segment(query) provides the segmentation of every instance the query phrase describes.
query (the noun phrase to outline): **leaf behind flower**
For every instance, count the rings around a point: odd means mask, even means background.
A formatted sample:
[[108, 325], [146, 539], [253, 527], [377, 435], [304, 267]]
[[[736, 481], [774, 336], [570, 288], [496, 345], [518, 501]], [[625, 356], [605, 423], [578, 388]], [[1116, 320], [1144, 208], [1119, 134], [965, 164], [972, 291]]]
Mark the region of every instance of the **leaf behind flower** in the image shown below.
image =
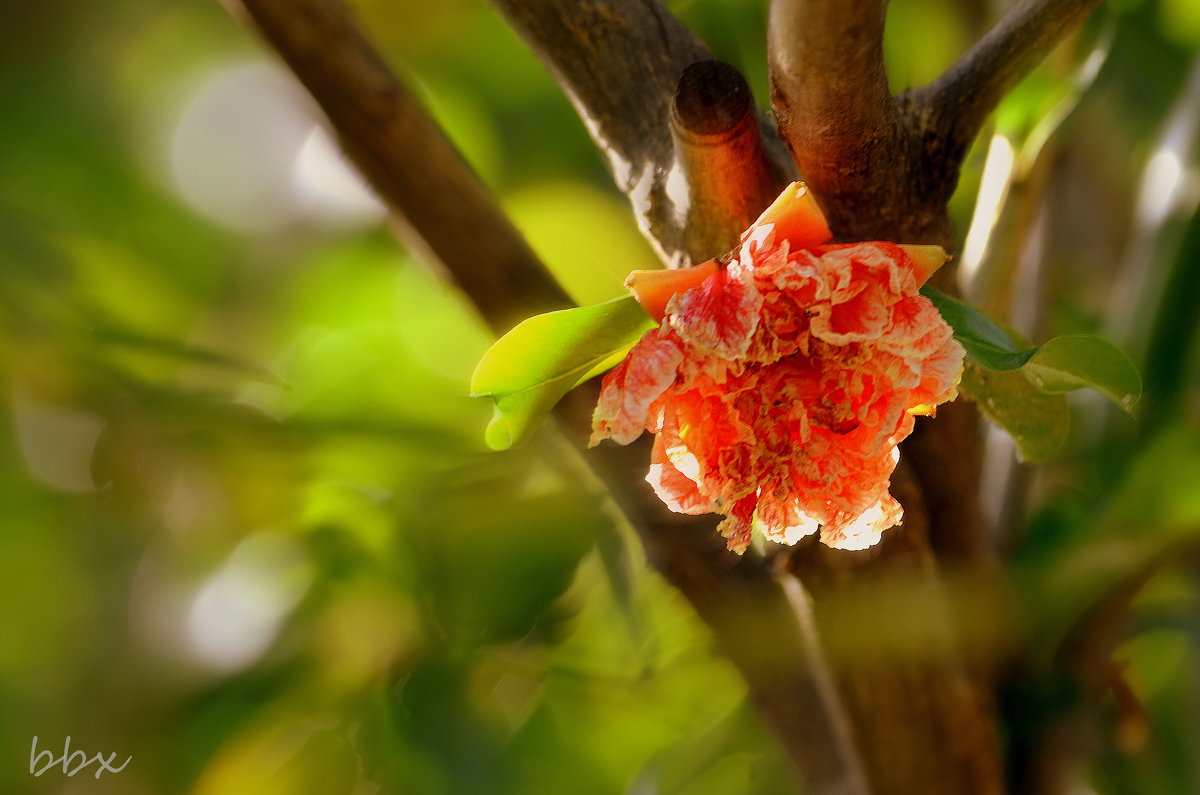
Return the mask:
[[968, 363], [962, 382], [963, 391], [975, 401], [986, 416], [1011, 435], [1024, 461], [1043, 461], [1055, 457], [1065, 441], [1069, 426], [1069, 413], [1063, 393], [1082, 388], [1092, 388], [1129, 413], [1140, 396], [1142, 387], [1139, 372], [1123, 351], [1101, 338], [1089, 335], [1063, 335], [1037, 346], [965, 303], [925, 285], [921, 290], [953, 329], [955, 338], [963, 345]]
[[1142, 384], [1138, 370], [1123, 351], [1100, 337], [1089, 335], [1066, 335], [1053, 338], [1038, 348], [1035, 354], [1022, 369], [1022, 373], [1040, 390], [1049, 394], [1061, 393], [1084, 387], [1093, 388], [1129, 413], [1141, 394]]
[[999, 324], [966, 303], [926, 286], [921, 291], [935, 306], [954, 331], [954, 336], [964, 347], [968, 360], [987, 370], [997, 373], [1019, 371], [1039, 390], [1047, 394], [1057, 394], [1085, 387], [1094, 389], [1128, 412], [1140, 396], [1142, 387], [1139, 373], [1126, 354], [1108, 341], [1092, 335], [1065, 335], [1053, 338], [1039, 346], [1033, 346], [1020, 335]]
[[1020, 345], [1010, 333], [986, 315], [968, 304], [926, 285], [921, 288], [921, 294], [928, 298], [954, 331], [954, 336], [963, 346], [969, 360], [988, 370], [995, 372], [1006, 372], [1019, 369], [1031, 359], [1038, 349]]
[[976, 403], [983, 414], [1011, 436], [1022, 461], [1033, 463], [1051, 460], [1058, 456], [1066, 442], [1070, 425], [1070, 415], [1066, 397], [1060, 394], [1043, 393], [1019, 372], [994, 372], [968, 362], [959, 388]]

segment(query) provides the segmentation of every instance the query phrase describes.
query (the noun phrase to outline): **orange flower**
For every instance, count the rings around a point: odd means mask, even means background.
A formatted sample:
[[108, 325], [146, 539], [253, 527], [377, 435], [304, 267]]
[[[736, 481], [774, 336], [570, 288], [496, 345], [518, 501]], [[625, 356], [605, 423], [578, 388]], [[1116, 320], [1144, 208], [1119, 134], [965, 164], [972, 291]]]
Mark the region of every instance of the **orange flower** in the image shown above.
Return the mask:
[[647, 333], [605, 379], [593, 421], [592, 446], [606, 437], [627, 445], [647, 429], [656, 435], [648, 481], [670, 509], [687, 514], [720, 513], [727, 517], [719, 526], [732, 551], [745, 551], [755, 525], [770, 539], [790, 544], [819, 530], [821, 541], [836, 548], [861, 549], [872, 545], [902, 518], [902, 508], [887, 491], [898, 456], [897, 445], [913, 430], [913, 413], [932, 413], [934, 405], [955, 398], [964, 352], [933, 305], [918, 293], [919, 285], [948, 258], [937, 246], [899, 246], [885, 241], [833, 246], [825, 220], [803, 183], [793, 183], [742, 237], [741, 244], [728, 257], [686, 270], [634, 272], [626, 284], [661, 325]]

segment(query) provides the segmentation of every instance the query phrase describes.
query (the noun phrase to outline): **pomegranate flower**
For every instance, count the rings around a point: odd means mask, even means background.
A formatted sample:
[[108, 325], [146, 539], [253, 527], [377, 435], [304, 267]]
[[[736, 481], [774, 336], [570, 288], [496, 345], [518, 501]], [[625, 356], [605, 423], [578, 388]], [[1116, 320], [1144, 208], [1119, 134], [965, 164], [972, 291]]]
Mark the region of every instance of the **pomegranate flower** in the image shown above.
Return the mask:
[[688, 514], [719, 513], [726, 517], [719, 528], [732, 550], [743, 553], [756, 526], [770, 539], [789, 544], [819, 531], [822, 543], [841, 549], [862, 549], [877, 543], [883, 531], [901, 522], [902, 508], [887, 490], [898, 456], [897, 444], [912, 432], [915, 414], [932, 414], [935, 405], [955, 398], [965, 353], [931, 302], [917, 292], [921, 285], [947, 258], [942, 248], [875, 242], [830, 245], [826, 222], [803, 183], [793, 183], [743, 235], [739, 247], [721, 260], [682, 270], [634, 272], [626, 283], [660, 325], [648, 332], [605, 378], [593, 421], [592, 447], [607, 437], [626, 445], [646, 430], [656, 435], [648, 481], [670, 510]]

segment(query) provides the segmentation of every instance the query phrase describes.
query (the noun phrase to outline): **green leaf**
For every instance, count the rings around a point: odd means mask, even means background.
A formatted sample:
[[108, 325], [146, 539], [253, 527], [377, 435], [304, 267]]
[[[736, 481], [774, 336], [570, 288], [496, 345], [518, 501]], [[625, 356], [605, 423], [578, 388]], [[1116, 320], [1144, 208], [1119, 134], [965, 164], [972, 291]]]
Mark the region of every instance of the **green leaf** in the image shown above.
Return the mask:
[[[1054, 338], [1040, 346], [1033, 346], [1016, 332], [1010, 331], [967, 304], [927, 286], [920, 290], [935, 306], [954, 331], [955, 338], [963, 345], [968, 360], [993, 373], [1018, 371], [1042, 393], [1053, 395], [1085, 387], [1093, 388], [1128, 412], [1141, 394], [1141, 380], [1136, 368], [1121, 350], [1101, 338], [1089, 335], [1067, 335]], [[996, 383], [1003, 383], [1005, 399], [1017, 398], [1024, 390], [1019, 383], [992, 379]]]
[[1037, 462], [1051, 460], [1059, 454], [1066, 440], [1070, 424], [1070, 415], [1065, 395], [1043, 393], [1019, 372], [992, 372], [969, 362], [964, 371], [960, 389], [975, 402], [986, 417], [1011, 435], [1023, 462]]
[[1064, 395], [1044, 393], [1024, 375], [1023, 369], [1039, 350], [1016, 332], [1010, 331], [967, 304], [926, 286], [920, 291], [928, 297], [953, 329], [955, 337], [965, 348], [968, 360], [960, 385], [961, 390], [977, 404], [983, 414], [1011, 436], [1023, 461], [1036, 462], [1051, 460], [1059, 454], [1068, 436], [1071, 415]]
[[955, 337], [963, 346], [969, 360], [988, 370], [996, 372], [1006, 372], [1022, 368], [1035, 354], [1038, 349], [1019, 345], [1005, 329], [982, 313], [965, 303], [927, 285], [921, 288], [921, 293], [931, 301], [948, 324], [953, 328]]
[[471, 385], [473, 397], [493, 397], [497, 410], [484, 436], [490, 448], [501, 450], [523, 443], [563, 395], [582, 382], [615, 366], [646, 331], [655, 325], [631, 295], [609, 302], [543, 314], [525, 320], [506, 334], [487, 351], [475, 370]]
[[1041, 346], [1021, 371], [1042, 393], [1055, 394], [1085, 387], [1093, 388], [1128, 412], [1140, 396], [1142, 387], [1139, 372], [1123, 351], [1101, 338], [1089, 335], [1068, 335], [1053, 338]]

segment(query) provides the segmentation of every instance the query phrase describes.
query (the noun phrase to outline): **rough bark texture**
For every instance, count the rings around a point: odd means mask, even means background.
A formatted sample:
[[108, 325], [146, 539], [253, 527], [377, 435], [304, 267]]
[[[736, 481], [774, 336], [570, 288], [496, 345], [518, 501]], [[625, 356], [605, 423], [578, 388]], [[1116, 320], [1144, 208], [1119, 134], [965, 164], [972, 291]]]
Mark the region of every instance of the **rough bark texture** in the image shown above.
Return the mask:
[[[891, 239], [901, 242], [934, 242], [923, 223], [913, 230], [901, 228], [913, 219], [899, 220], [904, 195], [884, 197], [879, 175], [891, 172], [905, 132], [889, 93], [882, 52], [886, 0], [868, 0], [852, 3], [794, 0], [771, 4], [768, 33], [772, 102], [781, 136], [820, 203], [836, 236], [849, 240]], [[880, 233], [904, 232], [899, 238]]]
[[[688, 66], [711, 58], [706, 47], [655, 0], [492, 0], [498, 10], [541, 58], [573, 102], [630, 201], [640, 225], [670, 267], [712, 256], [770, 201], [776, 189], [799, 169], [811, 185], [839, 239], [954, 244], [946, 205], [967, 147], [993, 106], [1018, 77], [1101, 0], [1026, 0], [935, 83], [896, 98], [889, 96], [881, 55], [886, 0], [775, 0], [769, 34], [773, 102], [780, 135], [757, 121], [743, 80], [723, 65]], [[749, 684], [752, 697], [800, 771], [809, 792], [821, 795], [983, 795], [1005, 791], [988, 671], [967, 668], [938, 576], [947, 565], [986, 571], [988, 554], [978, 500], [979, 430], [975, 412], [962, 402], [943, 407], [936, 422], [924, 421], [908, 443], [892, 487], [906, 510], [906, 523], [866, 553], [836, 552], [811, 542], [767, 560], [727, 554], [710, 520], [666, 512], [642, 479], [648, 457], [645, 444], [594, 450], [590, 460], [640, 534], [651, 562], [688, 598]], [[324, 109], [353, 160], [498, 331], [523, 316], [566, 304], [564, 296], [429, 118], [384, 66], [339, 0], [242, 0], [246, 11]], [[566, 400], [559, 413], [569, 433], [579, 439], [592, 404], [582, 391]]]

